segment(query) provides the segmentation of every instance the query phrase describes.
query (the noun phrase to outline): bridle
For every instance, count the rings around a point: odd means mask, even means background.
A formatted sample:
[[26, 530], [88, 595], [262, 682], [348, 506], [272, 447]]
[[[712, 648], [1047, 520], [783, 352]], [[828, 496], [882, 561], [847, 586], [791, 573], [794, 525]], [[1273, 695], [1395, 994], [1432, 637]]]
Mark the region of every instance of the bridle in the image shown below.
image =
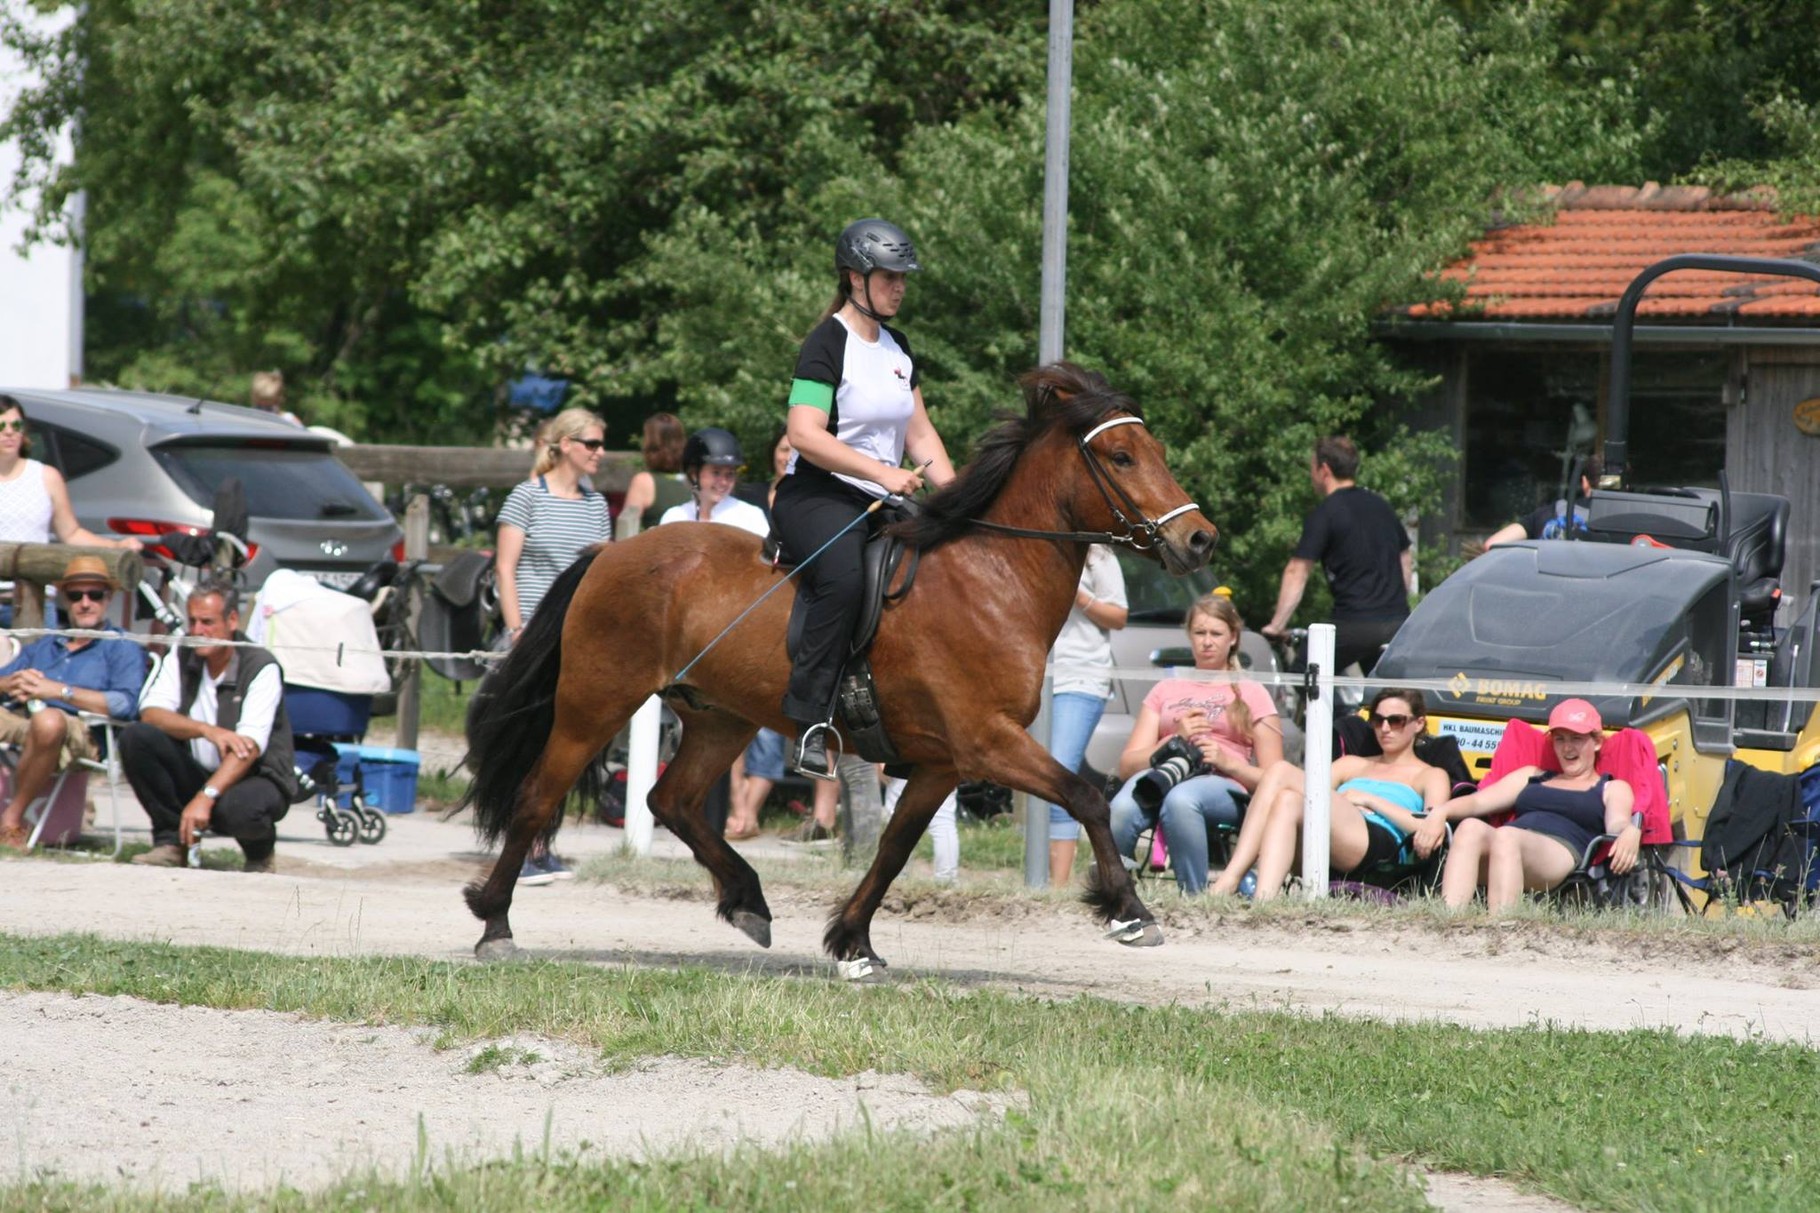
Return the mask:
[[971, 520], [971, 525], [996, 532], [1023, 537], [1128, 546], [1137, 551], [1150, 551], [1157, 545], [1162, 527], [1179, 516], [1200, 507], [1191, 501], [1151, 520], [1124, 489], [1113, 480], [1090, 445], [1095, 438], [1110, 429], [1127, 424], [1145, 425], [1140, 417], [1125, 415], [1104, 421], [1077, 437], [1076, 442], [1094, 482], [1117, 524], [1124, 528], [1123, 533], [1037, 530], [977, 519]]

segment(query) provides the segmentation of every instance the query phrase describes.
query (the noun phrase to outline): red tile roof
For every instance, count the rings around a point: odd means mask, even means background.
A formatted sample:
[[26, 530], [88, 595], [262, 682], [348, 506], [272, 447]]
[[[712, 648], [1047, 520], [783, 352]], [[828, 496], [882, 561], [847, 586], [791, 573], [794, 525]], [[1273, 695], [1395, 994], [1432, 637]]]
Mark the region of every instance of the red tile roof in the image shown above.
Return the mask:
[[[1495, 228], [1473, 244], [1471, 255], [1445, 268], [1442, 278], [1466, 283], [1465, 304], [1426, 303], [1398, 309], [1411, 320], [1608, 321], [1627, 284], [1646, 266], [1670, 255], [1696, 252], [1820, 261], [1820, 218], [1778, 216], [1772, 194], [1716, 195], [1701, 187], [1590, 187], [1576, 183], [1544, 191], [1556, 210], [1552, 221]], [[1653, 282], [1637, 310], [1639, 320], [1720, 323], [1814, 323], [1820, 316], [1820, 285], [1808, 281], [1682, 270]]]

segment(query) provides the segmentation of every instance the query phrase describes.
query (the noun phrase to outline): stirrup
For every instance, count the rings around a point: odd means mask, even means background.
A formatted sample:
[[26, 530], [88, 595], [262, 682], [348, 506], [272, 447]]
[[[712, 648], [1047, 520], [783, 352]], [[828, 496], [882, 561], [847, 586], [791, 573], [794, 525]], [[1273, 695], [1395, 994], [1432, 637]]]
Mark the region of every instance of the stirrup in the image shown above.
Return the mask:
[[[792, 768], [799, 773], [811, 778], [827, 782], [838, 782], [838, 763], [844, 751], [841, 735], [829, 720], [813, 724], [805, 728], [799, 737]], [[804, 750], [809, 739], [819, 733], [828, 734], [823, 740], [823, 748], [827, 763], [826, 772], [811, 769], [804, 765]], [[828, 743], [828, 737], [832, 738], [834, 744], [831, 748]]]

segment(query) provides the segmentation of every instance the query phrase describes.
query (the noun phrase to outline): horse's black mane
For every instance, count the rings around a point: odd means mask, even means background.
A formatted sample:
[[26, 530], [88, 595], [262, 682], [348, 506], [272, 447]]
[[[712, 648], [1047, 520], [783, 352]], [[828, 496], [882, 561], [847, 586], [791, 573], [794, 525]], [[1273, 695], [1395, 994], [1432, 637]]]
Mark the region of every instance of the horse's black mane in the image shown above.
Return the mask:
[[953, 482], [920, 502], [920, 514], [895, 526], [892, 530], [911, 546], [928, 549], [968, 532], [971, 522], [993, 503], [1019, 457], [1032, 442], [1054, 427], [1078, 434], [1115, 411], [1143, 417], [1134, 400], [1112, 388], [1101, 374], [1064, 361], [1033, 369], [1017, 379], [1026, 399], [1023, 415], [1004, 410], [996, 415], [997, 424], [980, 440], [973, 457]]

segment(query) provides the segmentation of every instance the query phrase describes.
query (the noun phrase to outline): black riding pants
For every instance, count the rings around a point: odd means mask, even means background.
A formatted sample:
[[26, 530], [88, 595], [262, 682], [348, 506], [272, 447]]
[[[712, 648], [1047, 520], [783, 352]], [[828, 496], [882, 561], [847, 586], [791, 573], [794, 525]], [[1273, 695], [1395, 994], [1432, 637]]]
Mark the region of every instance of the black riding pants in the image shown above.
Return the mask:
[[[869, 529], [863, 522], [846, 531], [798, 575], [798, 596], [805, 612], [804, 627], [794, 657], [792, 675], [781, 708], [790, 719], [803, 725], [825, 721], [831, 716], [840, 672], [850, 650], [864, 588], [863, 554]], [[806, 560], [870, 506], [873, 498], [833, 477], [794, 475], [786, 476], [778, 487], [772, 521], [788, 558], [799, 563]]]
[[[141, 721], [123, 730], [118, 738], [122, 766], [135, 795], [152, 820], [154, 845], [178, 845], [181, 813], [213, 774], [194, 759], [188, 745]], [[253, 772], [225, 790], [211, 811], [209, 831], [239, 840], [249, 859], [263, 859], [271, 854], [276, 840], [276, 822], [288, 812], [289, 802], [275, 783]]]

